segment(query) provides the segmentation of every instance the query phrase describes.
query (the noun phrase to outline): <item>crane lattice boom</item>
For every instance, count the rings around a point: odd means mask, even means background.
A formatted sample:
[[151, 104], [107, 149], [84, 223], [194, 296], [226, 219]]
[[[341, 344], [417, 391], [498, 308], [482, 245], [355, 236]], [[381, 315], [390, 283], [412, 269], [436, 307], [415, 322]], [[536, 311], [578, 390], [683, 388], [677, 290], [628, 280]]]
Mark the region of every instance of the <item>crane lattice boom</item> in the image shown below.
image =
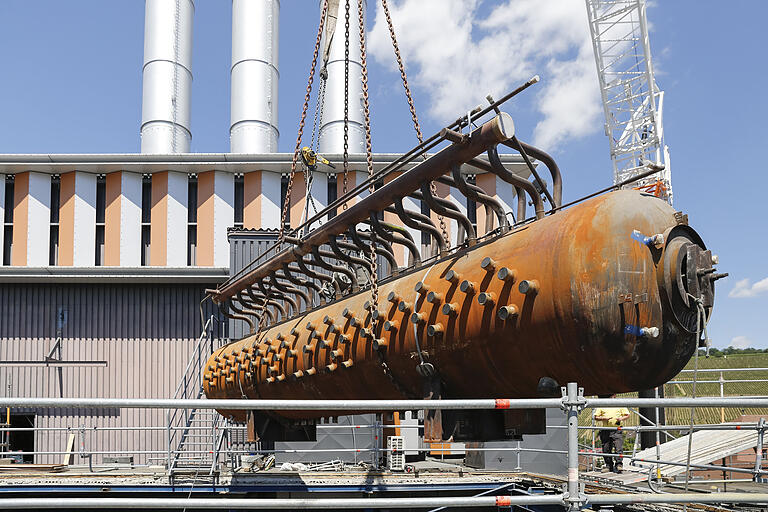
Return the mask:
[[662, 121], [663, 92], [658, 88], [654, 78], [646, 18], [645, 0], [586, 0], [590, 28], [606, 122], [605, 131], [610, 141], [611, 154], [614, 170], [614, 183], [618, 184], [646, 170], [649, 165], [663, 167], [659, 172], [631, 185], [632, 187], [646, 189], [672, 203], [671, 175], [668, 149], [664, 142]]

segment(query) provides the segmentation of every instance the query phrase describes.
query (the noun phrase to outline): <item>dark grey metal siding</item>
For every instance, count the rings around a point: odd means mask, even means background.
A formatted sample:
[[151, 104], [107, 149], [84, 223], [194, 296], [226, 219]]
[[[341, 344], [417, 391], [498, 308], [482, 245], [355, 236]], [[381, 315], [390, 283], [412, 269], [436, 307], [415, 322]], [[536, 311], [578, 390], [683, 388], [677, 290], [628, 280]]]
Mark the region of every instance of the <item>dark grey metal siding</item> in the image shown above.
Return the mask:
[[[257, 258], [269, 250], [277, 239], [279, 233], [278, 230], [246, 229], [231, 229], [227, 232], [230, 245], [230, 276], [234, 276], [248, 266]], [[248, 325], [242, 320], [229, 319], [229, 334], [232, 339], [239, 339], [246, 336], [250, 333]], [[255, 264], [249, 268], [255, 268]]]
[[[196, 339], [201, 330], [200, 302], [205, 295], [205, 286], [194, 284], [113, 284], [71, 283], [63, 284], [41, 283], [6, 283], [0, 285], [0, 339], [51, 339], [57, 337], [57, 324], [61, 324], [61, 338], [66, 339]], [[203, 304], [203, 315], [218, 314], [210, 300]], [[218, 321], [215, 336], [226, 337], [226, 326]]]
[[[61, 397], [172, 398], [201, 332], [200, 302], [204, 295], [205, 284], [37, 283], [0, 283], [0, 362], [42, 361], [55, 344], [59, 327], [62, 342], [54, 357], [70, 361], [106, 361], [106, 366], [74, 366], [61, 368], [36, 365], [14, 366], [0, 365], [0, 396]], [[166, 451], [166, 430], [118, 430], [94, 432], [90, 427], [133, 427], [166, 426], [164, 410], [131, 409], [103, 411], [47, 408], [31, 411], [13, 410], [12, 414], [33, 413], [37, 427], [70, 427], [74, 433], [82, 426], [86, 428], [86, 450], [131, 454], [136, 451]], [[69, 432], [38, 431], [35, 436], [36, 451], [65, 451]], [[214, 337], [226, 337], [227, 327], [210, 300], [202, 305], [205, 317], [215, 314]], [[134, 461], [139, 464], [159, 462], [152, 457], [164, 458], [164, 454], [136, 453]], [[40, 455], [34, 459], [38, 463], [59, 463], [63, 455]], [[102, 462], [103, 456], [97, 455], [93, 462]]]

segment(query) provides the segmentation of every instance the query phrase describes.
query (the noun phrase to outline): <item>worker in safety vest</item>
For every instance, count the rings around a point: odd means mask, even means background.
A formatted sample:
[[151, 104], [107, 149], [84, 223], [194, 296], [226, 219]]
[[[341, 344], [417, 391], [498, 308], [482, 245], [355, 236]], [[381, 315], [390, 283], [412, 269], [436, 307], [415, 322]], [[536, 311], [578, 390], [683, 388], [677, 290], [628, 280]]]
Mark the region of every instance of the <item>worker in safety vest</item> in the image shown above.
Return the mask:
[[[617, 408], [606, 408], [596, 408], [594, 419], [598, 422], [598, 426], [611, 428], [604, 430], [600, 430], [600, 437], [603, 453], [621, 455], [623, 451], [624, 434], [621, 428], [623, 423], [629, 418], [630, 414], [629, 410], [623, 407]], [[606, 468], [602, 471], [609, 472], [622, 473], [623, 466], [621, 458], [608, 455], [604, 457], [606, 464]], [[599, 398], [615, 398], [615, 394], [607, 396], [602, 396]]]

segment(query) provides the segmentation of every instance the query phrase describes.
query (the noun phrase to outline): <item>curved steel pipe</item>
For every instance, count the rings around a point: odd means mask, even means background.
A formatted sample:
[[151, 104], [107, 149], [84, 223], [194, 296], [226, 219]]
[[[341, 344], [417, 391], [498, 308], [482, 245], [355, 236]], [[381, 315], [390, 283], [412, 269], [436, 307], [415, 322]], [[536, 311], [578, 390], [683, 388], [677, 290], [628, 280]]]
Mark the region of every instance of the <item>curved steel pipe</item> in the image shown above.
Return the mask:
[[[240, 320], [245, 321], [248, 325], [250, 334], [253, 334], [255, 331], [255, 325], [253, 321], [248, 315], [242, 314], [242, 310], [232, 306], [232, 300], [230, 299], [225, 302], [221, 303], [219, 308], [222, 313], [227, 317], [231, 319]], [[231, 309], [236, 312], [234, 314], [229, 312], [230, 308]]]
[[469, 199], [483, 205], [486, 210], [486, 226], [491, 227], [493, 224], [492, 220], [495, 213], [500, 227], [504, 230], [509, 228], [509, 223], [504, 212], [502, 205], [495, 199], [487, 194], [478, 186], [468, 183], [461, 174], [460, 166], [454, 165], [451, 171], [456, 188]]
[[300, 247], [284, 248], [251, 270], [239, 273], [216, 289], [212, 296], [215, 301], [226, 299], [242, 288], [263, 278], [281, 267], [283, 263], [292, 263], [298, 255], [307, 254], [312, 246], [325, 244], [330, 236], [340, 235], [350, 228], [368, 217], [371, 211], [381, 211], [391, 204], [394, 198], [403, 196], [445, 173], [454, 163], [463, 163], [487, 151], [489, 147], [509, 139], [513, 133], [513, 122], [509, 115], [503, 112], [471, 132], [465, 144], [451, 144], [396, 178], [375, 190], [365, 198], [347, 208], [328, 220], [320, 227], [311, 231], [303, 238]]
[[406, 210], [403, 206], [402, 199], [397, 199], [394, 203], [394, 208], [388, 207], [385, 211], [393, 212], [397, 214], [400, 219], [409, 227], [425, 232], [435, 241], [438, 249], [441, 253], [445, 251], [445, 242], [439, 230], [432, 222], [429, 216], [425, 215], [420, 212], [416, 212], [412, 210]]
[[[467, 236], [469, 245], [473, 245], [476, 241], [476, 234], [471, 222], [466, 216], [462, 214], [458, 207], [448, 200], [438, 197], [432, 195], [429, 184], [424, 182], [421, 186], [421, 194], [424, 199], [432, 210], [439, 215], [451, 218], [457, 221], [461, 227], [463, 227]], [[457, 238], [457, 243], [464, 243]]]
[[329, 275], [309, 269], [307, 265], [320, 266], [318, 263], [313, 261], [311, 253], [309, 256], [309, 261], [305, 261], [302, 256], [298, 257], [297, 263], [302, 270], [304, 274], [312, 278], [320, 280], [323, 283], [318, 291], [318, 296], [322, 304], [326, 302], [326, 297], [323, 292], [326, 284], [329, 284], [334, 290], [336, 296], [340, 295], [340, 287], [334, 278]]
[[[371, 265], [367, 260], [351, 254], [344, 253], [340, 244], [336, 237], [331, 237], [329, 240], [329, 245], [334, 253], [341, 261], [345, 261], [352, 265], [357, 265], [353, 268], [357, 271], [357, 267], [362, 267], [368, 274], [370, 277]], [[358, 252], [358, 250], [354, 245], [342, 243], [346, 249]], [[355, 281], [353, 284], [353, 291], [357, 291], [360, 287], [359, 281]]]
[[[498, 155], [497, 149], [495, 146], [487, 152], [493, 172], [503, 180], [517, 187], [524, 189], [531, 198], [534, 204], [537, 219], [544, 218], [544, 208], [541, 196], [532, 183], [519, 177], [504, 167]], [[518, 222], [522, 222], [525, 218], [517, 218]]]
[[311, 300], [308, 303], [310, 308], [314, 307], [315, 293], [320, 294], [320, 286], [310, 278], [300, 279], [294, 276], [292, 272], [295, 272], [303, 275], [300, 269], [284, 264], [282, 270], [287, 280], [298, 287], [303, 287], [309, 292], [307, 296]]
[[[352, 285], [357, 285], [357, 280], [356, 275], [348, 268], [341, 265], [330, 263], [329, 261], [323, 260], [323, 257], [328, 258], [335, 258], [336, 256], [331, 252], [320, 250], [319, 246], [312, 246], [312, 255], [319, 265], [329, 271], [340, 274], [344, 274], [349, 278]], [[334, 286], [340, 294], [342, 291], [337, 279], [333, 279]]]
[[[298, 257], [296, 262], [301, 269], [302, 273], [311, 278], [315, 279], [328, 283], [332, 284], [333, 280], [331, 276], [317, 272], [313, 270], [309, 269], [308, 264], [315, 266], [316, 264], [309, 262], [304, 261], [303, 257]], [[319, 294], [323, 286], [319, 286], [317, 290]]]
[[307, 309], [311, 308], [311, 300], [306, 292], [298, 287], [284, 283], [279, 282], [278, 279], [282, 279], [290, 282], [291, 281], [285, 277], [285, 275], [279, 271], [274, 274], [272, 282], [277, 289], [291, 294], [300, 298], [306, 308]]
[[263, 297], [266, 297], [267, 304], [272, 304], [280, 313], [282, 320], [288, 317], [286, 309], [284, 305], [280, 303], [274, 295], [273, 291], [267, 289], [263, 280], [256, 283], [259, 288], [263, 294]]
[[[517, 199], [517, 206], [515, 223], [523, 222], [526, 217], [526, 197], [523, 189], [519, 186], [513, 184], [513, 185]], [[486, 162], [477, 158], [475, 158], [470, 160], [467, 164], [495, 175], [498, 175], [493, 166]], [[508, 183], [510, 181], [504, 180]]]
[[285, 286], [278, 283], [275, 274], [269, 276], [270, 284], [270, 288], [273, 288], [284, 293], [280, 295], [280, 299], [286, 302], [290, 305], [291, 309], [292, 316], [298, 314], [300, 310], [299, 306], [296, 300], [290, 296], [294, 293], [294, 292]]
[[[230, 306], [236, 313], [256, 318], [256, 320], [260, 322], [262, 319], [262, 314], [256, 309], [248, 309], [244, 307], [241, 308], [234, 305], [234, 301], [230, 301]], [[240, 293], [236, 294], [234, 298], [239, 302], [241, 306], [245, 306], [246, 302], [242, 296], [242, 290]], [[260, 306], [259, 309], [263, 309]]]
[[[371, 236], [369, 233], [358, 231], [353, 225], [349, 231], [352, 240], [363, 252], [367, 257], [370, 253], [370, 244], [366, 244], [363, 240], [363, 238], [370, 240]], [[384, 241], [380, 241], [385, 243], [374, 244], [376, 254], [382, 256], [391, 265], [389, 266], [394, 269], [398, 267], [393, 253]]]
[[553, 157], [544, 151], [536, 147], [529, 145], [515, 137], [502, 143], [519, 152], [523, 151], [545, 165], [549, 171], [553, 181], [553, 207], [560, 207], [562, 204], [562, 178], [560, 170]]
[[526, 217], [527, 201], [525, 191], [520, 187], [514, 186], [517, 199], [517, 214], [516, 223], [521, 223], [525, 221]]
[[[263, 311], [268, 318], [268, 324], [272, 324], [276, 321], [276, 317], [274, 313], [267, 306], [258, 306], [259, 310]], [[245, 290], [252, 299], [257, 301], [264, 302], [264, 296], [256, 292], [250, 287]], [[253, 309], [251, 312], [260, 322], [262, 320], [263, 314]], [[270, 304], [268, 300], [266, 304]]]
[[286, 263], [284, 263], [282, 267], [283, 272], [288, 280], [294, 284], [319, 293], [321, 289], [320, 285], [313, 281], [311, 276], [307, 275], [309, 279], [301, 280], [294, 276], [293, 277], [293, 272], [304, 275], [303, 271], [299, 268], [293, 267]]
[[387, 223], [383, 223], [375, 214], [372, 214], [368, 223], [380, 236], [391, 243], [405, 246], [411, 255], [414, 263], [417, 263], [421, 261], [420, 253], [409, 232], [403, 229], [402, 232], [397, 231], [397, 227]]

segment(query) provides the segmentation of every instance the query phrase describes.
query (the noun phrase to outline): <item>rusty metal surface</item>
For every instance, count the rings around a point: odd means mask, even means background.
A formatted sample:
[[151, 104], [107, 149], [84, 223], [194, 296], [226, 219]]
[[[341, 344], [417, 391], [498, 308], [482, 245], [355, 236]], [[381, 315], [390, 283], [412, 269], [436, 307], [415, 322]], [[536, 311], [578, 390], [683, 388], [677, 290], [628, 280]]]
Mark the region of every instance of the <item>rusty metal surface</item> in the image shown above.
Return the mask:
[[[226, 346], [211, 357], [204, 372], [206, 395], [211, 398], [298, 398], [307, 399], [402, 398], [404, 389], [414, 396], [422, 396], [423, 379], [416, 370], [420, 362], [418, 346], [424, 361], [433, 365], [440, 378], [444, 397], [534, 397], [540, 377], [550, 377], [561, 383], [578, 381], [588, 395], [650, 388], [667, 380], [685, 364], [695, 348], [696, 336], [683, 327], [667, 298], [673, 291], [663, 278], [665, 262], [663, 243], [657, 247], [637, 236], [671, 232], [679, 224], [674, 211], [662, 200], [634, 191], [616, 191], [587, 201], [415, 269], [406, 270], [380, 285], [381, 300], [377, 333], [368, 332], [372, 320], [364, 304], [370, 294], [360, 292], [265, 329], [258, 339], [252, 336]], [[383, 351], [398, 386], [383, 372], [376, 350]], [[693, 245], [704, 246], [687, 225], [677, 229]], [[284, 417], [303, 418], [328, 414], [283, 412]], [[641, 328], [659, 328], [657, 337], [641, 333]]]
[[397, 178], [371, 193], [367, 198], [343, 210], [321, 227], [312, 231], [294, 247], [282, 250], [273, 257], [244, 275], [226, 283], [213, 293], [214, 301], [223, 302], [231, 298], [244, 288], [255, 284], [272, 273], [281, 269], [283, 264], [289, 264], [312, 251], [312, 247], [318, 247], [328, 242], [329, 237], [344, 234], [350, 226], [368, 219], [371, 213], [384, 210], [391, 205], [394, 198], [403, 196], [419, 188], [422, 183], [426, 183], [446, 173], [453, 166], [470, 160], [481, 154], [496, 144], [505, 141], [514, 134], [513, 122], [508, 114], [502, 113], [479, 127], [461, 144], [452, 144]]

